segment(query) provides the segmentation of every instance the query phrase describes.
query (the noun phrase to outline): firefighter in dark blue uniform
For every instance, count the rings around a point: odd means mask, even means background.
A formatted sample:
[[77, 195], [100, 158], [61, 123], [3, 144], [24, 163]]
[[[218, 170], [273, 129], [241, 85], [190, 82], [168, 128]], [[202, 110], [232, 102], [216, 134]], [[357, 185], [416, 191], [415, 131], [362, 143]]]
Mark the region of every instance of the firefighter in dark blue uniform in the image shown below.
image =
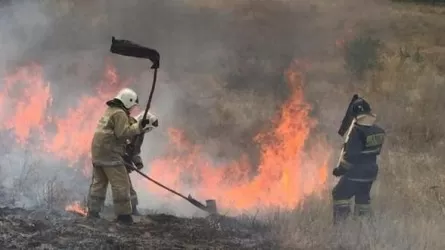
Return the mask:
[[381, 151], [385, 136], [385, 131], [374, 123], [377, 117], [371, 111], [370, 105], [363, 98], [359, 98], [352, 103], [350, 107], [353, 120], [346, 134], [346, 141], [344, 145], [343, 152], [339, 161], [339, 165], [333, 170], [333, 175], [337, 177], [341, 177], [339, 181], [332, 191], [334, 224], [348, 217], [351, 210], [350, 201], [353, 196], [355, 200], [354, 215], [359, 216], [366, 216], [370, 214], [370, 193], [373, 183], [376, 179], [378, 172], [377, 158]]

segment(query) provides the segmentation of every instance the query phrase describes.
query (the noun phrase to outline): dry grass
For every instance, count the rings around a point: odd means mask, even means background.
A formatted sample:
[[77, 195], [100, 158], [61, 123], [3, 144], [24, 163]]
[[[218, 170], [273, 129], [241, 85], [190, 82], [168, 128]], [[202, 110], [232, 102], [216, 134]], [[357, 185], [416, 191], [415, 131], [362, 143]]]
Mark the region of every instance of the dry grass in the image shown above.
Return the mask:
[[[326, 190], [323, 199], [311, 199], [293, 212], [278, 212], [263, 218], [273, 229], [269, 236], [278, 239], [280, 249], [445, 249], [445, 240], [443, 236], [445, 229], [445, 221], [441, 219], [445, 217], [445, 173], [443, 153], [445, 149], [444, 133], [445, 119], [441, 114], [445, 107], [445, 81], [443, 64], [445, 47], [443, 32], [445, 25], [445, 8], [423, 6], [394, 4], [389, 12], [390, 25], [377, 33], [385, 46], [382, 56], [383, 70], [369, 74], [365, 80], [359, 83], [351, 81], [343, 67], [343, 60], [339, 54], [332, 53], [328, 59], [323, 61], [312, 61], [309, 80], [305, 85], [305, 95], [314, 105], [314, 113], [320, 121], [323, 131], [332, 134], [333, 145], [340, 145], [340, 139], [334, 134], [351, 94], [358, 92], [370, 101], [379, 118], [379, 123], [386, 129], [388, 136], [380, 162], [380, 175], [372, 190], [375, 218], [373, 223], [348, 222], [342, 229], [332, 227], [330, 190]], [[230, 102], [221, 107], [221, 112], [231, 114], [238, 112], [243, 113], [254, 101], [240, 104], [235, 93]], [[400, 48], [409, 53], [410, 57], [400, 57]], [[421, 60], [414, 56], [417, 49]], [[214, 119], [224, 117], [218, 114]]]
[[11, 206], [31, 208], [56, 209], [63, 209], [71, 197], [76, 197], [73, 193], [74, 189], [68, 190], [69, 183], [64, 183], [63, 178], [67, 182], [67, 178], [60, 176], [60, 165], [55, 168], [45, 165], [45, 161], [34, 154], [26, 147], [22, 155], [14, 155], [14, 151], [10, 154], [5, 154], [1, 155], [4, 161], [1, 169], [2, 173], [0, 180], [0, 192], [5, 194], [0, 196], [0, 206]]
[[[443, 30], [445, 26], [445, 6], [435, 6], [408, 4], [394, 4], [392, 8], [391, 17], [391, 29], [394, 40], [388, 45], [395, 49], [402, 45], [411, 49], [412, 50], [418, 49], [443, 72], [445, 72], [445, 38], [443, 35]], [[401, 39], [404, 44], [399, 44]]]
[[[274, 230], [272, 232], [275, 238], [279, 239], [281, 249], [354, 249], [358, 250], [365, 249], [441, 249], [445, 248], [445, 240], [442, 235], [445, 228], [445, 222], [436, 218], [443, 216], [439, 213], [431, 214], [431, 217], [417, 216], [412, 213], [402, 213], [396, 209], [379, 204], [375, 206], [375, 219], [371, 221], [350, 220], [340, 227], [335, 227], [331, 225], [331, 212], [330, 207], [325, 201], [314, 201], [291, 213], [281, 213], [275, 214], [270, 218], [269, 222]], [[379, 199], [383, 198], [380, 194]]]
[[[372, 223], [356, 221], [350, 221], [340, 229], [331, 225], [331, 200], [329, 190], [325, 192], [323, 199], [311, 199], [293, 212], [271, 214], [268, 221], [274, 228], [272, 234], [281, 241], [281, 248], [292, 249], [445, 249], [445, 239], [443, 235], [445, 227], [445, 177], [444, 158], [443, 153], [445, 149], [444, 133], [445, 119], [442, 114], [445, 107], [445, 63], [445, 43], [443, 32], [438, 32], [445, 29], [445, 8], [414, 5], [395, 4], [391, 10], [392, 25], [389, 30], [382, 30], [380, 34], [386, 47], [382, 55], [383, 70], [370, 73], [363, 82], [345, 82], [340, 79], [348, 79], [339, 57], [322, 62], [315, 62], [309, 74], [313, 76], [306, 85], [307, 97], [315, 104], [315, 108], [324, 130], [335, 133], [344, 108], [352, 93], [359, 93], [369, 100], [378, 116], [378, 123], [387, 130], [387, 140], [380, 161], [380, 172], [379, 177], [372, 190], [374, 217]], [[410, 57], [400, 57], [399, 48], [405, 48], [410, 53]], [[413, 56], [418, 47], [420, 59]], [[334, 146], [340, 138], [331, 137]], [[391, 37], [385, 37], [390, 30], [395, 31]]]
[[[272, 229], [270, 236], [279, 240], [281, 248], [296, 249], [445, 249], [445, 220], [445, 173], [443, 153], [445, 149], [444, 133], [445, 119], [441, 114], [445, 108], [445, 53], [445, 37], [443, 33], [445, 26], [445, 8], [414, 5], [394, 4], [389, 12], [384, 12], [385, 20], [375, 20], [379, 33], [386, 47], [382, 56], [383, 70], [369, 75], [367, 79], [360, 83], [348, 82], [349, 78], [344, 70], [342, 56], [328, 49], [335, 38], [341, 38], [340, 30], [349, 28], [347, 19], [362, 19], [361, 12], [352, 10], [346, 13], [342, 5], [334, 6], [328, 5], [333, 1], [318, 1], [316, 7], [321, 16], [345, 16], [345, 21], [334, 18], [321, 18], [310, 28], [326, 27], [319, 39], [285, 39], [291, 41], [279, 46], [276, 50], [287, 55], [294, 53], [292, 49], [280, 50], [282, 46], [291, 48], [297, 44], [304, 49], [310, 49], [314, 58], [322, 54], [329, 54], [326, 60], [312, 61], [311, 77], [305, 86], [305, 94], [314, 105], [314, 112], [325, 132], [332, 135], [333, 145], [340, 145], [340, 140], [335, 132], [351, 94], [357, 92], [370, 101], [379, 118], [379, 123], [386, 129], [388, 136], [381, 159], [379, 179], [373, 188], [373, 206], [376, 220], [371, 224], [364, 224], [351, 221], [341, 230], [331, 227], [331, 206], [329, 189], [320, 199], [309, 199], [299, 208], [292, 212], [278, 212], [265, 218]], [[251, 128], [253, 119], [246, 114], [261, 102], [263, 109], [258, 111], [257, 119], [264, 120], [275, 110], [275, 101], [253, 94], [234, 91], [224, 91], [225, 84], [205, 77], [191, 80], [189, 97], [198, 107], [191, 113], [198, 114], [203, 110], [218, 110], [207, 116], [188, 117], [184, 124], [194, 119], [200, 124], [192, 127], [191, 131], [206, 138], [210, 137], [205, 128], [210, 124], [236, 125], [247, 129]], [[46, 187], [47, 200], [52, 204], [62, 191], [58, 192], [50, 181]], [[398, 51], [405, 48], [412, 56], [417, 49], [424, 60], [416, 61], [413, 57], [401, 58]], [[371, 8], [374, 12], [366, 10], [372, 27], [372, 18], [379, 19], [380, 8]], [[280, 23], [273, 11], [266, 23], [278, 22], [277, 27], [287, 23], [287, 19]], [[303, 29], [294, 36], [320, 35]], [[221, 1], [205, 2], [211, 7], [220, 8]], [[313, 42], [322, 40], [321, 46], [310, 46]], [[249, 37], [257, 29], [253, 29], [244, 36]], [[264, 44], [269, 49], [276, 42]], [[387, 22], [389, 18], [389, 27], [383, 28]], [[247, 82], [255, 82], [255, 77]], [[245, 50], [241, 43], [240, 51]], [[291, 27], [288, 31], [298, 30]], [[358, 0], [356, 5], [363, 4]]]

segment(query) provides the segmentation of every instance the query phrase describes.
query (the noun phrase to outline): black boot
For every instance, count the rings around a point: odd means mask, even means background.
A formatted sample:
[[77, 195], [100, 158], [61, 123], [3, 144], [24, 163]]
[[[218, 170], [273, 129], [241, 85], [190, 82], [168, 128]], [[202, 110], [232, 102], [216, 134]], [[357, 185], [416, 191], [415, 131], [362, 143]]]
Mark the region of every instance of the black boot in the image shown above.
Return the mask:
[[333, 224], [336, 225], [344, 221], [349, 217], [351, 210], [349, 205], [345, 205], [341, 204], [343, 205], [334, 205], [333, 210]]
[[355, 204], [354, 210], [354, 214], [355, 216], [366, 217], [371, 215], [371, 211], [370, 204]]
[[138, 216], [142, 216], [138, 210], [136, 205], [133, 205], [132, 208], [132, 215]]
[[356, 219], [360, 219], [361, 221], [372, 222], [374, 217], [371, 209], [370, 204], [355, 204], [354, 211], [354, 218]]
[[118, 215], [117, 218], [117, 223], [126, 225], [130, 225], [133, 224], [133, 219], [131, 215]]

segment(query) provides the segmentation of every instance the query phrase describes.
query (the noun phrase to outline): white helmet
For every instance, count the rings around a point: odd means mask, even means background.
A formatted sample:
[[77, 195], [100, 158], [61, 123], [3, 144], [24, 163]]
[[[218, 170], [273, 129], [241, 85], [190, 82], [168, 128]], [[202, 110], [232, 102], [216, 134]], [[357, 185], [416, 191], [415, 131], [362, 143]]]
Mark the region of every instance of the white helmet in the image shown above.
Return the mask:
[[125, 88], [119, 91], [119, 93], [114, 98], [120, 100], [125, 107], [125, 108], [130, 109], [136, 105], [138, 104], [138, 97], [136, 93], [136, 92], [131, 89], [127, 88]]

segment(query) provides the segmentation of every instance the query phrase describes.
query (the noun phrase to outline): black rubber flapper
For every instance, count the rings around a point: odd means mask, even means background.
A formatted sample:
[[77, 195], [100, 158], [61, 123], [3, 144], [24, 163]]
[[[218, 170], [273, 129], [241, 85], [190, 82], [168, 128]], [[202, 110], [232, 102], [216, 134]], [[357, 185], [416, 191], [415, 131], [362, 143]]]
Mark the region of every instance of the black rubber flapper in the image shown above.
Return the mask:
[[154, 49], [148, 47], [142, 46], [131, 41], [122, 39], [117, 39], [114, 37], [112, 37], [112, 43], [110, 48], [110, 52], [121, 55], [126, 56], [145, 59], [149, 59], [153, 64], [151, 68], [155, 69], [159, 68], [160, 64], [160, 54]]

